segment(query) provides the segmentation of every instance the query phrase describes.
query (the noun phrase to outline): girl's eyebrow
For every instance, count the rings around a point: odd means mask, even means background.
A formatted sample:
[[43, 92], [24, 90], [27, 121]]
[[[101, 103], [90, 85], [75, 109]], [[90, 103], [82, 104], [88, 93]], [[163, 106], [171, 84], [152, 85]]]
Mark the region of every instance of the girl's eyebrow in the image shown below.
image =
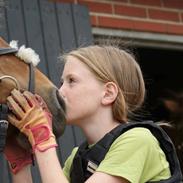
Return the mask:
[[61, 80], [62, 80], [66, 79], [70, 77], [76, 76], [76, 74], [70, 73], [71, 74], [67, 74], [67, 75], [63, 77], [62, 75]]

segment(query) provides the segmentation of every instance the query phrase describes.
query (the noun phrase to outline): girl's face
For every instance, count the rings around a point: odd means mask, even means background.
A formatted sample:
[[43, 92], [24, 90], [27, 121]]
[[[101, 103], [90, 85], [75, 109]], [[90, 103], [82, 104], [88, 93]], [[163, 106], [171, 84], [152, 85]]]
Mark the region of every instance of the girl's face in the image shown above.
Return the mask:
[[94, 75], [85, 64], [80, 61], [76, 58], [71, 56], [69, 56], [64, 68], [63, 74], [62, 75], [62, 79], [63, 83], [59, 90], [60, 93], [64, 100], [66, 104], [67, 116], [67, 123], [70, 124], [75, 124], [80, 125], [78, 124], [82, 121], [88, 121], [92, 120], [99, 110], [100, 107], [102, 106], [101, 103], [102, 96], [104, 95], [104, 85], [102, 82], [98, 81]]

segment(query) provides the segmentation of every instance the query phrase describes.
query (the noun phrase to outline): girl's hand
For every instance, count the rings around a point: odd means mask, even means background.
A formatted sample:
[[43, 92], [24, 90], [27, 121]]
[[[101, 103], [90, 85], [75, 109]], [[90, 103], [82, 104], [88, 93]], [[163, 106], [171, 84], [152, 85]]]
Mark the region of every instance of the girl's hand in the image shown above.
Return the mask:
[[8, 115], [8, 120], [11, 124], [15, 126], [23, 133], [27, 136], [32, 146], [34, 152], [36, 149], [40, 151], [45, 151], [50, 148], [58, 146], [57, 145], [54, 135], [52, 131], [52, 116], [47, 107], [46, 104], [41, 97], [37, 95], [33, 95], [33, 94], [27, 91], [25, 91], [22, 93], [15, 89], [11, 92], [11, 96], [7, 97], [7, 102], [9, 109], [13, 112]]

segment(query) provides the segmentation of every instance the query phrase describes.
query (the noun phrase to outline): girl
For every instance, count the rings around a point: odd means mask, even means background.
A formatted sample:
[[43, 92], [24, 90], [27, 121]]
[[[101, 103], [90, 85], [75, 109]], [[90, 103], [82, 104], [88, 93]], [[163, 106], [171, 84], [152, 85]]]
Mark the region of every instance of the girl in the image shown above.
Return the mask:
[[[109, 132], [121, 124], [128, 123], [130, 115], [141, 107], [144, 100], [145, 92], [144, 82], [141, 70], [138, 64], [132, 56], [125, 51], [113, 46], [89, 46], [84, 48], [80, 48], [64, 55], [65, 65], [63, 73], [61, 78], [62, 84], [59, 91], [65, 102], [67, 111], [66, 116], [68, 124], [75, 125], [81, 128], [86, 136], [89, 148], [91, 148]], [[99, 165], [91, 176], [83, 182], [90, 183], [141, 183], [157, 181], [170, 178], [170, 170], [168, 161], [157, 140], [147, 128], [133, 128], [118, 137], [112, 144], [104, 159]], [[26, 91], [21, 93], [15, 89], [7, 99], [9, 106], [13, 113], [9, 115], [9, 122], [21, 130], [24, 134], [28, 136], [29, 140], [32, 145], [35, 156], [38, 163], [43, 183], [61, 183], [76, 182], [71, 175], [73, 160], [78, 148], [74, 148], [63, 169], [60, 166], [56, 153], [56, 142], [51, 127], [51, 116], [43, 103], [41, 99], [34, 95]], [[25, 176], [31, 182], [29, 165], [27, 165], [15, 175], [13, 175], [13, 180], [18, 183], [25, 182]], [[77, 171], [76, 167], [73, 171]]]

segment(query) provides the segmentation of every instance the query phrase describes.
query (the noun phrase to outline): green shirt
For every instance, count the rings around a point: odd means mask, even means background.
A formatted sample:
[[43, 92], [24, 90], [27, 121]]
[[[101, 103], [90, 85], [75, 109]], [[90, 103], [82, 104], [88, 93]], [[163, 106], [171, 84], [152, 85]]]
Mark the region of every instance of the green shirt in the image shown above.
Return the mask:
[[[128, 180], [132, 183], [144, 183], [148, 181], [156, 181], [166, 179], [170, 177], [170, 173], [169, 164], [166, 159], [164, 152], [161, 149], [158, 142], [148, 129], [138, 127], [131, 129], [126, 132], [120, 136], [114, 141], [104, 159], [100, 164], [96, 171], [105, 173], [116, 176], [122, 177]], [[74, 156], [78, 148], [74, 148], [71, 154], [65, 163], [64, 169], [64, 173], [69, 181], [70, 169]]]

